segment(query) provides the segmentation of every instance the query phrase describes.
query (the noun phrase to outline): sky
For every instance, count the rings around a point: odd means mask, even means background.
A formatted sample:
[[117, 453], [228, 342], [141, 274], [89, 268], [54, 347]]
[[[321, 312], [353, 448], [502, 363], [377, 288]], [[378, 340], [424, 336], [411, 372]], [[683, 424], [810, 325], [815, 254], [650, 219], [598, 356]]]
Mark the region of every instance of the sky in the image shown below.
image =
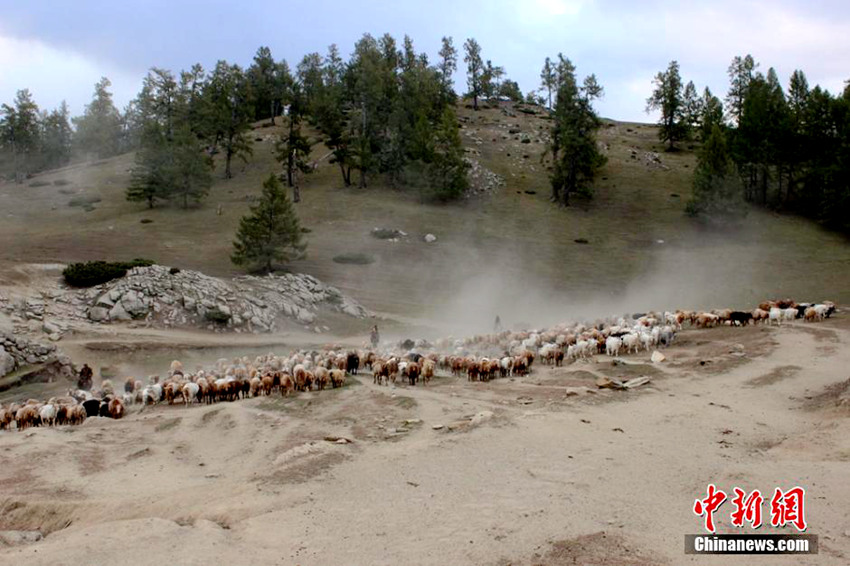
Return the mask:
[[[91, 100], [94, 85], [103, 75], [111, 79], [116, 104], [120, 109], [137, 94], [149, 67], [163, 67], [178, 72], [199, 61], [208, 70], [221, 58], [247, 67], [259, 45], [269, 46], [275, 59], [286, 59], [292, 68], [308, 52], [325, 53], [328, 45], [336, 43], [346, 59], [362, 33], [394, 35], [399, 44], [406, 33], [435, 63], [442, 36], [452, 36], [459, 51], [466, 37], [475, 37], [482, 46], [482, 57], [505, 68], [507, 77], [518, 82], [523, 92], [539, 88], [539, 76], [545, 57], [563, 53], [576, 65], [579, 78], [594, 72], [606, 93], [596, 105], [601, 116], [620, 120], [649, 122], [656, 118], [644, 111], [654, 75], [676, 58], [684, 81], [692, 80], [700, 93], [707, 86], [722, 99], [728, 89], [726, 70], [733, 56], [751, 53], [764, 72], [773, 65], [785, 86], [792, 70], [803, 69], [811, 86], [818, 84], [837, 94], [850, 76], [850, 4], [844, 0], [714, 0], [710, 2], [594, 0], [395, 0], [254, 0], [242, 2], [211, 0], [75, 0], [0, 0], [0, 102], [11, 103], [18, 89], [29, 88], [41, 109], [52, 109], [65, 99], [75, 115]], [[459, 93], [466, 89], [465, 68], [461, 55], [455, 79]]]

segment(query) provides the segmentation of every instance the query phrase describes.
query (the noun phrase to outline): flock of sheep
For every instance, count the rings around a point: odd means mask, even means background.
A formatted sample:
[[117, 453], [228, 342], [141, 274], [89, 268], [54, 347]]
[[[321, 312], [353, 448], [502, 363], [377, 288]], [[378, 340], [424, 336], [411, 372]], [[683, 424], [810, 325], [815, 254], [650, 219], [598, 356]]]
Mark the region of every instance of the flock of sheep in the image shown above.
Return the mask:
[[426, 385], [439, 368], [456, 377], [466, 374], [468, 381], [487, 381], [499, 377], [528, 375], [534, 362], [559, 366], [566, 360], [575, 361], [601, 353], [613, 357], [670, 345], [685, 323], [696, 328], [709, 328], [721, 325], [739, 326], [758, 323], [777, 324], [790, 320], [821, 321], [837, 311], [834, 303], [827, 301], [817, 304], [799, 303], [786, 299], [762, 302], [754, 311], [721, 310], [648, 313], [598, 321], [593, 324], [563, 324], [539, 331], [510, 331], [474, 336], [462, 340], [442, 339], [433, 344], [420, 343], [422, 353], [412, 350], [402, 354], [385, 347], [377, 351], [329, 349], [318, 351], [296, 351], [285, 357], [271, 354], [254, 358], [221, 359], [210, 369], [185, 372], [180, 361], [172, 362], [168, 375], [162, 382], [157, 375], [151, 377], [147, 386], [134, 378], [126, 378], [123, 394], [117, 395], [109, 379], [104, 381], [99, 391], [70, 391], [67, 397], [53, 398], [44, 403], [31, 399], [22, 404], [0, 405], [0, 430], [11, 428], [12, 421], [20, 431], [33, 426], [80, 424], [92, 416], [121, 418], [129, 405], [213, 403], [279, 393], [284, 397], [297, 392], [342, 387], [348, 375], [356, 375], [360, 369], [370, 370], [374, 384], [387, 385], [401, 378], [413, 386], [421, 380]]

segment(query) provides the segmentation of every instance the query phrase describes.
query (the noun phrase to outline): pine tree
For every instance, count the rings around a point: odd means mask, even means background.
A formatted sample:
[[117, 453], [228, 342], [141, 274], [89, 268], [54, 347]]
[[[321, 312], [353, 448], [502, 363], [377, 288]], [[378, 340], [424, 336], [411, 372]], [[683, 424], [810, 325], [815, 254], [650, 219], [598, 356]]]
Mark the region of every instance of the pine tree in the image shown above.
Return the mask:
[[686, 132], [685, 137], [690, 139], [693, 133], [699, 126], [701, 115], [701, 101], [697, 93], [694, 83], [690, 80], [685, 87], [683, 94], [683, 121]]
[[563, 59], [562, 71], [559, 77], [559, 87], [553, 117], [554, 123], [547, 152], [553, 156], [554, 166], [550, 177], [553, 201], [569, 206], [571, 192], [590, 196], [596, 171], [607, 161], [600, 153], [595, 138], [595, 134], [601, 124], [592, 106], [592, 101], [602, 95], [602, 87], [598, 85], [594, 75], [587, 77], [581, 88], [577, 84], [572, 65], [567, 59]]
[[703, 95], [699, 105], [700, 111], [698, 126], [698, 136], [700, 141], [704, 143], [709, 137], [715, 125], [719, 126], [723, 126], [723, 108], [722, 103], [717, 97], [713, 95], [708, 87], [705, 87]]
[[40, 135], [41, 140], [42, 167], [47, 169], [59, 167], [66, 165], [70, 159], [73, 130], [70, 124], [70, 113], [66, 102], [62, 101], [59, 108], [54, 110], [48, 114], [45, 114], [41, 121], [42, 130]]
[[230, 65], [225, 61], [218, 61], [205, 90], [208, 124], [206, 128], [214, 146], [221, 146], [225, 155], [225, 178], [232, 178], [231, 164], [233, 157], [240, 157], [245, 163], [253, 153], [253, 147], [248, 135], [252, 128], [251, 121], [253, 113], [250, 97], [248, 80], [238, 65]]
[[139, 122], [141, 126], [140, 145], [126, 198], [131, 201], [144, 201], [152, 208], [158, 200], [176, 198], [187, 209], [190, 200], [198, 202], [208, 193], [211, 183], [212, 161], [187, 118], [188, 106], [185, 89], [180, 89], [170, 71], [153, 68], [144, 80], [142, 90], [137, 98]]
[[442, 45], [438, 55], [440, 56], [438, 67], [440, 73], [443, 90], [443, 94], [447, 102], [454, 102], [455, 96], [452, 77], [457, 68], [457, 51], [453, 44], [453, 38], [444, 36], [442, 39]]
[[279, 162], [283, 164], [286, 172], [287, 185], [293, 189], [293, 202], [300, 202], [300, 188], [296, 179], [297, 173], [309, 174], [313, 170], [309, 160], [311, 149], [311, 144], [301, 130], [301, 122], [305, 113], [304, 98], [296, 84], [293, 91], [288, 113], [288, 126], [286, 135], [281, 135], [275, 146], [276, 157]]
[[736, 56], [728, 68], [727, 73], [730, 79], [730, 87], [726, 99], [726, 105], [728, 109], [730, 119], [737, 125], [740, 121], [743, 111], [744, 101], [746, 97], [749, 86], [754, 77], [754, 72], [758, 65], [754, 60], [752, 56], [748, 54], [744, 57]]
[[464, 60], [467, 65], [467, 84], [470, 92], [467, 94], [473, 97], [473, 106], [474, 110], [478, 110], [478, 100], [484, 93], [484, 87], [483, 78], [485, 70], [481, 55], [481, 48], [477, 41], [473, 38], [468, 38], [464, 44], [465, 55]]
[[72, 119], [76, 127], [75, 142], [80, 151], [94, 156], [100, 159], [115, 155], [120, 147], [121, 129], [121, 117], [112, 100], [112, 93], [108, 90], [112, 83], [104, 76], [95, 86], [95, 91], [92, 102], [86, 106], [83, 116]]
[[302, 241], [302, 234], [299, 222], [294, 209], [276, 175], [272, 174], [264, 181], [262, 195], [258, 203], [250, 208], [250, 214], [242, 217], [234, 243], [234, 252], [231, 257], [234, 264], [271, 272], [276, 262], [288, 262], [303, 256], [306, 245]]
[[40, 120], [38, 107], [34, 101], [29, 90], [25, 89], [17, 91], [14, 107], [4, 104], [0, 108], [2, 115], [0, 119], [0, 147], [12, 155], [13, 166], [16, 182], [22, 183], [27, 176], [37, 168], [38, 156], [38, 150], [40, 146]]
[[434, 139], [433, 158], [431, 168], [431, 181], [433, 197], [438, 200], [445, 201], [456, 199], [463, 195], [469, 188], [469, 181], [467, 175], [469, 165], [463, 158], [464, 153], [459, 132], [457, 117], [451, 107], [447, 106], [444, 110], [437, 126]]
[[655, 88], [652, 94], [647, 100], [646, 111], [661, 110], [661, 116], [659, 122], [659, 138], [663, 141], [668, 143], [668, 151], [674, 151], [676, 142], [686, 138], [687, 128], [685, 120], [685, 108], [678, 62], [674, 60], [669, 65], [665, 72], [659, 72], [653, 80]]
[[693, 179], [693, 195], [686, 206], [686, 212], [692, 216], [702, 215], [717, 220], [735, 219], [745, 213], [741, 196], [740, 181], [730, 156], [722, 126], [714, 123], [711, 133], [700, 151]]
[[548, 95], [548, 109], [552, 109], [552, 91], [557, 88], [555, 67], [552, 63], [549, 57], [546, 57], [540, 76], [541, 82], [541, 89], [546, 91]]

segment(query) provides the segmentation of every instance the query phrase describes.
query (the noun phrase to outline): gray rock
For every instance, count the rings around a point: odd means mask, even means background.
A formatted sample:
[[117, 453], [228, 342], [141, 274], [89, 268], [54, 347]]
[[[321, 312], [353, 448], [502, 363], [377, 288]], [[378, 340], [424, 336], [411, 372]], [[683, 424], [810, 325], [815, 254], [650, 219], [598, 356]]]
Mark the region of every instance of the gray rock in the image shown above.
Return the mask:
[[142, 299], [137, 293], [131, 291], [122, 296], [121, 303], [126, 311], [128, 313], [133, 317], [141, 317], [148, 313], [148, 307]]
[[15, 360], [10, 353], [6, 351], [5, 347], [0, 346], [0, 377], [4, 376], [11, 372], [15, 369], [16, 364]]
[[115, 304], [109, 312], [109, 316], [110, 320], [117, 321], [127, 321], [132, 319], [132, 317], [123, 306], [123, 301]]
[[424, 241], [428, 243], [431, 243], [437, 240], [436, 236], [430, 233], [429, 233], [424, 236]]
[[107, 293], [99, 297], [96, 301], [95, 306], [101, 306], [107, 308], [112, 308], [115, 303], [111, 298], [111, 293]]
[[44, 321], [42, 325], [42, 329], [45, 333], [50, 334], [57, 334], [61, 332], [60, 327], [56, 324], [52, 322], [48, 321]]
[[312, 323], [315, 319], [315, 315], [311, 312], [306, 309], [301, 308], [298, 313], [297, 318], [299, 322], [307, 324]]
[[89, 319], [95, 322], [101, 322], [107, 319], [109, 312], [106, 308], [102, 307], [95, 306], [90, 309], [88, 315]]

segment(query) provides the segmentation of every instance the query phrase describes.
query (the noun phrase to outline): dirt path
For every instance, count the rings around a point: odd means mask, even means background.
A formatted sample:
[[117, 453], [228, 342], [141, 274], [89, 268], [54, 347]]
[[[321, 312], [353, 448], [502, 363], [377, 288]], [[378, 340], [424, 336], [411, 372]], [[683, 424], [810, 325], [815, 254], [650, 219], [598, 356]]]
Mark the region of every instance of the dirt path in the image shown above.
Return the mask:
[[[850, 457], [850, 420], [846, 411], [813, 405], [825, 387], [848, 378], [850, 363], [850, 326], [843, 320], [821, 324], [683, 333], [681, 345], [666, 350], [671, 362], [643, 389], [564, 398], [563, 384], [576, 382], [579, 371], [605, 375], [620, 370], [605, 362], [557, 369], [539, 368], [529, 379], [475, 384], [446, 376], [425, 387], [376, 387], [368, 376], [341, 390], [202, 407], [154, 407], [120, 421], [93, 419], [81, 427], [0, 434], [0, 528], [52, 530], [45, 540], [31, 546], [0, 549], [0, 560], [40, 564], [72, 563], [187, 564], [595, 564], [599, 565], [718, 564], [725, 561], [683, 555], [683, 535], [702, 531], [690, 507], [712, 481], [729, 492], [735, 486], [771, 494], [774, 487], [806, 486], [809, 533], [820, 535], [820, 555], [794, 559], [794, 564], [846, 564], [850, 558], [847, 468]], [[728, 503], [716, 516], [721, 532], [729, 531]], [[746, 564], [776, 564], [777, 558], [747, 557]], [[351, 437], [351, 445], [326, 441], [325, 436]]]

